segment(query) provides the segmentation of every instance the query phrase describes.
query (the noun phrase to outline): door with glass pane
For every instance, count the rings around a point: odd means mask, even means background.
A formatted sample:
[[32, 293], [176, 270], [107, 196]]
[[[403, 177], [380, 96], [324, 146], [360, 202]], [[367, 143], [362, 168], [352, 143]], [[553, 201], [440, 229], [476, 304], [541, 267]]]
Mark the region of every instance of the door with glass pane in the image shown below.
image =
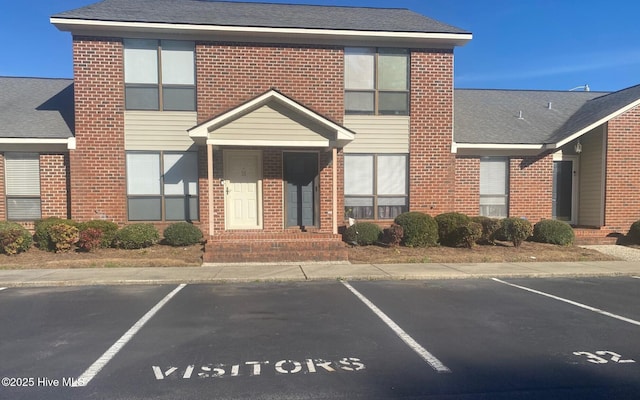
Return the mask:
[[575, 202], [576, 204], [575, 195], [576, 191], [574, 186], [577, 182], [576, 177], [576, 160], [570, 159], [565, 159], [558, 161], [554, 161], [553, 166], [553, 179], [552, 202], [552, 218], [570, 223], [575, 223]]
[[318, 158], [318, 153], [302, 153], [292, 152], [283, 154], [283, 169], [285, 185], [285, 205], [286, 227], [298, 226], [302, 227], [317, 226], [317, 207]]

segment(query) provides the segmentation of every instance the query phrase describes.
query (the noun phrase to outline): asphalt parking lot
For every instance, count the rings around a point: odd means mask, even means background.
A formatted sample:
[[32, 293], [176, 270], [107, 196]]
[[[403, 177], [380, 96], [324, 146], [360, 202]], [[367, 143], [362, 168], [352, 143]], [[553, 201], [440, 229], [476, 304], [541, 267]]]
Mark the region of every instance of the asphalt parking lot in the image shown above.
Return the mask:
[[419, 281], [243, 283], [239, 284], [17, 288], [0, 289], [0, 355], [1, 399], [366, 399], [637, 399], [640, 395], [640, 279], [632, 277], [610, 277], [606, 278], [482, 279]]

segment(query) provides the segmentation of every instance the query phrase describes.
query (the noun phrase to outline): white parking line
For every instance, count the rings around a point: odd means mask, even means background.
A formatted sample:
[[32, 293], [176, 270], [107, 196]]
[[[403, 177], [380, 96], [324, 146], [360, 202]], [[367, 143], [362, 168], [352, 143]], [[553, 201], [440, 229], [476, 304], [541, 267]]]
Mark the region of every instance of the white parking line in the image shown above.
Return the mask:
[[575, 306], [607, 316], [613, 318], [632, 324], [640, 326], [640, 321], [635, 320], [615, 314], [593, 307], [587, 305], [563, 298], [543, 292], [537, 290], [514, 284], [506, 282], [496, 278], [492, 278], [494, 281], [513, 287], [517, 288], [547, 297], [567, 303]]
[[7, 289], [7, 287], [0, 287], [0, 291], [2, 291]]
[[452, 371], [439, 360], [417, 342], [368, 299], [348, 283], [344, 281], [341, 281], [344, 286], [348, 289], [369, 308], [384, 322], [391, 328], [398, 337], [402, 340], [436, 371], [440, 373], [449, 373]]
[[640, 279], [640, 276], [632, 276], [632, 278], [639, 279]]
[[181, 284], [171, 292], [168, 294], [141, 318], [119, 339], [100, 357], [75, 381], [73, 385], [78, 387], [87, 385], [101, 370], [133, 337], [157, 312], [181, 290], [187, 285], [185, 284]]

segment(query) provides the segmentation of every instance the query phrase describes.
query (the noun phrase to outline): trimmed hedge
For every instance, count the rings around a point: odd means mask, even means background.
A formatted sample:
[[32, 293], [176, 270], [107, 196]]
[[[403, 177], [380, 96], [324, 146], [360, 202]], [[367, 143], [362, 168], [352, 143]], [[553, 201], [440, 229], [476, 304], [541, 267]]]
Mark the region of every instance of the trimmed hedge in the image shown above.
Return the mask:
[[435, 219], [438, 225], [438, 233], [440, 244], [449, 247], [457, 247], [466, 243], [468, 239], [464, 237], [467, 230], [463, 229], [469, 224], [470, 220], [468, 216], [464, 214], [456, 212], [450, 212], [437, 215]]
[[158, 242], [160, 238], [159, 232], [152, 224], [146, 223], [139, 223], [126, 226], [117, 231], [114, 237], [114, 246], [123, 249], [138, 249], [152, 246]]
[[[112, 246], [113, 239], [118, 229], [118, 225], [112, 221], [102, 220], [90, 220], [79, 224], [78, 227], [82, 237], [82, 233], [88, 230], [99, 230], [101, 233], [100, 238], [99, 247], [108, 247]], [[84, 235], [87, 240], [90, 236], [95, 238], [95, 232], [90, 234]]]
[[35, 222], [35, 231], [33, 239], [37, 247], [43, 250], [55, 252], [56, 250], [56, 244], [52, 239], [50, 230], [52, 226], [62, 224], [76, 227], [77, 225], [76, 221], [54, 217], [43, 219]]
[[460, 239], [460, 244], [467, 248], [471, 248], [475, 246], [477, 241], [482, 237], [482, 226], [480, 223], [469, 221], [465, 225], [461, 226], [457, 229], [456, 236]]
[[629, 230], [627, 234], [627, 239], [633, 244], [640, 244], [640, 220], [639, 220], [637, 221], [636, 221], [631, 225]]
[[56, 253], [61, 252], [68, 252], [72, 250], [74, 245], [79, 241], [79, 231], [77, 227], [64, 223], [61, 223], [49, 226], [48, 231], [50, 240]]
[[382, 234], [382, 229], [376, 224], [368, 222], [360, 222], [348, 227], [343, 234], [343, 240], [348, 243], [362, 245], [370, 245], [378, 241]]
[[471, 221], [475, 222], [480, 224], [482, 228], [482, 234], [478, 241], [479, 243], [484, 244], [495, 244], [496, 236], [501, 226], [500, 220], [483, 216], [477, 216], [475, 217], [471, 217]]
[[537, 242], [561, 245], [571, 245], [575, 239], [575, 234], [571, 226], [567, 223], [563, 221], [553, 220], [541, 220], [533, 226], [533, 235], [532, 240]]
[[170, 225], [164, 230], [163, 235], [166, 243], [172, 246], [185, 246], [199, 243], [202, 239], [203, 235], [200, 229], [192, 224], [187, 222], [178, 222]]
[[402, 241], [404, 234], [403, 228], [400, 225], [393, 223], [390, 227], [383, 230], [383, 238], [384, 242], [392, 246], [399, 246]]
[[28, 230], [21, 225], [17, 223], [4, 221], [0, 221], [0, 253], [4, 254], [11, 255], [26, 251], [30, 248], [33, 242], [32, 237]]
[[429, 215], [419, 212], [406, 212], [397, 216], [394, 222], [402, 227], [403, 231], [403, 238], [402, 242], [405, 246], [412, 247], [421, 247], [436, 246], [438, 242], [438, 225], [434, 218]]
[[519, 247], [522, 243], [524, 241], [531, 236], [533, 232], [533, 228], [531, 224], [528, 220], [514, 217], [510, 217], [501, 220], [501, 233], [504, 234], [505, 238], [513, 243], [514, 247]]

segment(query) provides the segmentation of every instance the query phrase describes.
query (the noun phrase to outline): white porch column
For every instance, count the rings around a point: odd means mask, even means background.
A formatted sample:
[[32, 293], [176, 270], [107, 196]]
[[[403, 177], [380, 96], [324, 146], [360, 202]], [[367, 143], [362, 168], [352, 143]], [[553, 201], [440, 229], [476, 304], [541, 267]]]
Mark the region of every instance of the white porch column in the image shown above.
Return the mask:
[[213, 236], [214, 230], [214, 214], [213, 191], [213, 180], [214, 182], [213, 173], [213, 145], [207, 143], [207, 164], [208, 186], [208, 202], [209, 224], [209, 236]]
[[338, 222], [337, 217], [338, 219], [337, 198], [337, 149], [334, 147], [332, 150], [332, 209], [333, 225], [332, 230], [334, 235], [338, 233]]

